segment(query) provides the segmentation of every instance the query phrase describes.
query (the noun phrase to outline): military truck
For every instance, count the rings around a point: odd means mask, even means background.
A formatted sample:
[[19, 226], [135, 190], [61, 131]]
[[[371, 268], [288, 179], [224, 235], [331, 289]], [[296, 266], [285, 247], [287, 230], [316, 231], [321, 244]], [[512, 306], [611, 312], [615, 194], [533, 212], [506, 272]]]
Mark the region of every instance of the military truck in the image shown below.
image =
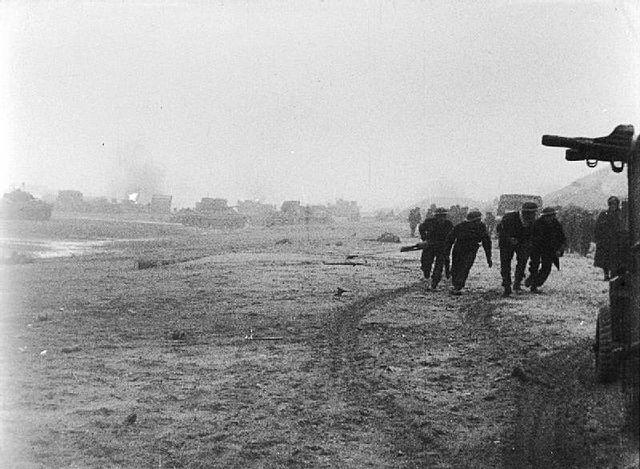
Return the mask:
[[535, 202], [540, 208], [542, 205], [542, 197], [537, 195], [519, 194], [501, 194], [496, 212], [497, 217], [502, 217], [505, 213], [516, 211], [520, 209], [523, 203], [528, 202]]
[[586, 161], [589, 167], [595, 167], [599, 161], [609, 162], [613, 172], [622, 172], [626, 166], [628, 182], [628, 197], [622, 207], [622, 224], [624, 228], [619, 234], [617, 242], [618, 252], [614, 276], [609, 283], [609, 304], [601, 308], [598, 314], [593, 348], [595, 355], [595, 375], [600, 382], [610, 382], [622, 378], [625, 391], [629, 399], [630, 426], [634, 432], [639, 432], [640, 386], [640, 193], [640, 143], [632, 125], [620, 125], [608, 136], [593, 139], [584, 137], [570, 138], [544, 134], [542, 141], [543, 146], [566, 147], [566, 159], [570, 161]]
[[34, 197], [31, 193], [16, 188], [14, 191], [4, 194], [0, 204], [0, 218], [10, 220], [28, 220], [45, 221], [51, 218], [53, 206], [45, 202]]

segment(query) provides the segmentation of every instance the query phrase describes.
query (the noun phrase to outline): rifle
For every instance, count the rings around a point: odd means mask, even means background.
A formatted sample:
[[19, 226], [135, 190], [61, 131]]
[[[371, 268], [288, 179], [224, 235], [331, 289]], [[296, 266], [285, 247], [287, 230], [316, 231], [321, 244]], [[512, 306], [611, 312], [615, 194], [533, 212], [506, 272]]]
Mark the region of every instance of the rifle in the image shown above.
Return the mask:
[[[566, 160], [571, 161], [579, 161], [586, 160], [587, 166], [592, 168], [596, 166], [598, 161], [608, 161], [611, 165], [613, 172], [622, 172], [624, 168], [624, 164], [629, 162], [631, 152], [633, 148], [633, 141], [634, 127], [631, 125], [618, 125], [609, 136], [594, 138], [578, 137], [572, 138], [553, 135], [543, 135], [542, 140], [542, 145], [553, 147], [563, 147], [568, 148], [566, 151]], [[616, 166], [616, 162], [621, 164]]]
[[404, 246], [400, 248], [400, 252], [416, 251], [425, 249], [427, 247], [427, 243], [428, 242], [425, 241], [409, 246]]
[[[416, 251], [420, 250], [424, 250], [427, 246], [428, 243], [425, 241], [409, 246], [404, 246], [400, 248], [400, 252]], [[451, 277], [450, 268], [450, 259], [448, 255], [445, 257], [444, 268], [445, 272], [445, 276], [447, 279]]]

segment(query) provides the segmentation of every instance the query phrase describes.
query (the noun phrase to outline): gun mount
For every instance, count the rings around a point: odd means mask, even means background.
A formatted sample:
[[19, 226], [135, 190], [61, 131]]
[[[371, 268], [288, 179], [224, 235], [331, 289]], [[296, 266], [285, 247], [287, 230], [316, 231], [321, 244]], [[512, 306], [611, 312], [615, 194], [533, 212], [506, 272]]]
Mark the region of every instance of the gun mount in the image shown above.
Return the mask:
[[561, 147], [568, 148], [566, 151], [566, 159], [569, 161], [586, 161], [587, 165], [592, 168], [596, 166], [598, 161], [606, 161], [610, 163], [611, 167], [614, 172], [622, 172], [625, 164], [629, 163], [631, 153], [633, 148], [634, 128], [632, 125], [618, 125], [610, 135], [604, 137], [594, 138], [577, 137], [573, 138], [553, 135], [543, 135], [542, 140], [542, 145], [553, 147]]
[[624, 246], [621, 256], [626, 260], [617, 274], [609, 283], [609, 305], [600, 309], [597, 318], [594, 348], [597, 380], [604, 382], [614, 381], [621, 375], [628, 400], [629, 427], [638, 433], [640, 406], [640, 222], [640, 143], [634, 133], [634, 127], [630, 125], [618, 125], [610, 135], [598, 138], [570, 138], [551, 135], [543, 135], [542, 144], [547, 146], [568, 148], [565, 155], [568, 161], [586, 161], [589, 167], [595, 167], [599, 161], [610, 162], [613, 172], [622, 172], [627, 166], [628, 190], [628, 218], [621, 234], [620, 245]]

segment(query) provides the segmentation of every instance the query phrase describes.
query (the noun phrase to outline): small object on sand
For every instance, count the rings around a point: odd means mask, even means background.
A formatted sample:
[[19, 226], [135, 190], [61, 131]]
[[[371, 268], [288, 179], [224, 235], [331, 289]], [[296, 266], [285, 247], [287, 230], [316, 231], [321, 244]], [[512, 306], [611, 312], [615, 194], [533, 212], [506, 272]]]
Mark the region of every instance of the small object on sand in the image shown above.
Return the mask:
[[338, 287], [336, 292], [335, 295], [336, 297], [340, 297], [345, 293], [350, 291], [345, 289]]
[[67, 347], [63, 347], [61, 350], [61, 352], [65, 353], [69, 353], [76, 352], [81, 350], [81, 347], [78, 345], [73, 345], [75, 346]]
[[516, 378], [523, 382], [527, 382], [531, 381], [531, 378], [521, 367], [517, 366], [512, 370], [511, 376]]
[[359, 255], [353, 254], [349, 254], [351, 255], [347, 255], [346, 258], [348, 260], [353, 259], [359, 257]]
[[277, 245], [291, 244], [291, 240], [287, 238], [283, 238], [275, 242], [276, 246]]
[[283, 340], [284, 338], [285, 337], [279, 336], [262, 336], [264, 337], [256, 336], [245, 336], [244, 340], [253, 340], [270, 341], [274, 341]]
[[47, 350], [44, 350], [40, 352], [41, 357], [42, 356], [45, 356], [47, 354]]
[[133, 414], [128, 415], [124, 421], [124, 424], [127, 425], [131, 425], [135, 423], [137, 419], [137, 414], [135, 413], [131, 413]]
[[335, 265], [356, 266], [366, 266], [367, 264], [363, 262], [345, 261], [337, 262], [323, 261], [324, 266], [325, 265]]
[[170, 339], [176, 341], [182, 341], [186, 340], [187, 335], [186, 331], [182, 330], [174, 330], [176, 331], [172, 331], [170, 335]]
[[376, 240], [380, 242], [396, 243], [400, 243], [401, 242], [400, 237], [394, 234], [389, 232], [385, 232], [380, 235]]
[[37, 315], [37, 321], [45, 321], [49, 320], [48, 312], [42, 312]]

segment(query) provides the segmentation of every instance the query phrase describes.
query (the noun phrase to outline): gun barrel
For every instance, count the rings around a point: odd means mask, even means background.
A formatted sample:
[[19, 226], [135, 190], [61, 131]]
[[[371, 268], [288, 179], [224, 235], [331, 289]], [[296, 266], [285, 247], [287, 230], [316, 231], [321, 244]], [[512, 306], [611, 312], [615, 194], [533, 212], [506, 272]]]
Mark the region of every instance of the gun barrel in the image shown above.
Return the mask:
[[590, 144], [594, 143], [591, 139], [577, 138], [564, 137], [555, 135], [543, 135], [542, 140], [542, 145], [552, 147], [559, 147], [577, 149], [583, 149]]

